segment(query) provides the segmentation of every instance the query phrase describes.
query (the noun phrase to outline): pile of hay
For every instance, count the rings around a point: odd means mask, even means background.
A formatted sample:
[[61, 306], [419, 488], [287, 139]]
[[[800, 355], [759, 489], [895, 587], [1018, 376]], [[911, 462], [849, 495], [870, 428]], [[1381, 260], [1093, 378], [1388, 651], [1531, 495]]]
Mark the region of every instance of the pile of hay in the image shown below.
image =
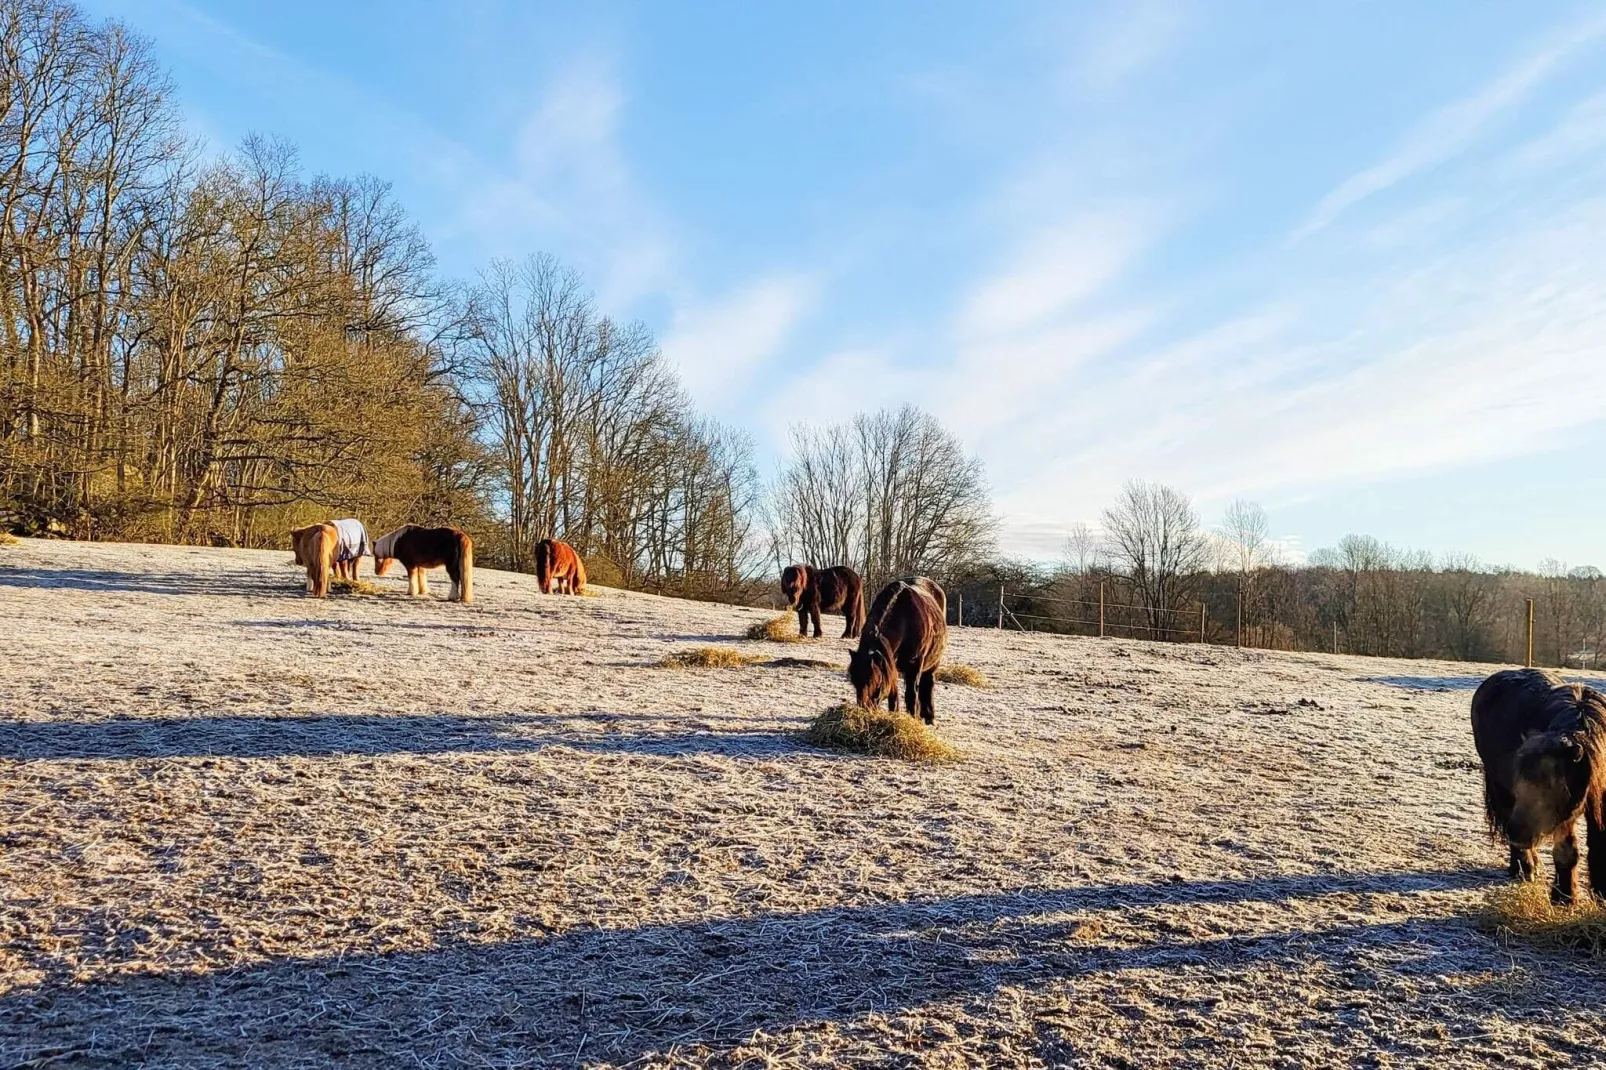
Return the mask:
[[962, 664], [948, 664], [939, 668], [935, 675], [938, 681], [977, 688], [991, 688], [991, 680], [982, 672], [970, 666]]
[[330, 588], [332, 593], [347, 595], [355, 595], [372, 596], [384, 594], [385, 589], [370, 581], [361, 579], [352, 580], [341, 578], [332, 578]]
[[959, 751], [936, 736], [930, 728], [906, 713], [883, 710], [869, 710], [851, 703], [843, 703], [821, 713], [802, 734], [804, 741], [814, 745], [875, 756], [920, 762], [948, 762], [960, 759]]
[[763, 640], [777, 642], [800, 642], [804, 639], [798, 632], [795, 617], [784, 614], [752, 625], [746, 632], [746, 639]]
[[701, 647], [671, 652], [658, 662], [660, 668], [730, 668], [750, 666], [762, 662], [764, 658], [733, 649], [716, 647]]
[[1504, 885], [1489, 892], [1480, 920], [1485, 928], [1498, 934], [1504, 934], [1540, 947], [1579, 950], [1597, 957], [1606, 956], [1606, 909], [1590, 900], [1586, 881], [1581, 880], [1576, 904], [1571, 907], [1555, 907], [1549, 901], [1550, 885], [1548, 879]]
[[17, 545], [21, 542], [18, 538], [4, 531], [0, 531], [0, 546], [12, 546]]

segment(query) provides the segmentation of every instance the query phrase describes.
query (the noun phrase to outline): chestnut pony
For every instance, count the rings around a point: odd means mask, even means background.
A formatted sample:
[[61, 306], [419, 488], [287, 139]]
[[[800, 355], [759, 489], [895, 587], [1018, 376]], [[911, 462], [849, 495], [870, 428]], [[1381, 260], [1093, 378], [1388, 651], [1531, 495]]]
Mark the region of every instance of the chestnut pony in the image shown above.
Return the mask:
[[946, 596], [941, 587], [927, 577], [915, 577], [891, 582], [880, 591], [870, 609], [857, 649], [850, 654], [848, 674], [860, 706], [873, 708], [885, 699], [890, 710], [897, 710], [896, 688], [900, 674], [905, 681], [905, 704], [908, 712], [929, 724], [934, 723], [934, 682], [946, 643]]
[[822, 636], [820, 615], [822, 611], [843, 613], [846, 625], [842, 638], [859, 638], [865, 617], [862, 581], [857, 573], [846, 565], [820, 570], [804, 564], [794, 564], [784, 569], [781, 578], [781, 589], [788, 599], [788, 607], [797, 611], [801, 636], [808, 637], [811, 619], [815, 638]]
[[555, 586], [558, 593], [581, 594], [585, 590], [587, 579], [584, 565], [576, 551], [567, 542], [551, 539], [543, 539], [535, 545], [535, 560], [538, 580], [541, 591], [545, 594], [552, 594]]
[[1540, 669], [1502, 670], [1485, 679], [1474, 694], [1471, 706], [1474, 741], [1483, 764], [1485, 809], [1491, 831], [1507, 839], [1510, 854], [1509, 875], [1516, 879], [1532, 880], [1537, 864], [1537, 845], [1550, 841], [1555, 869], [1550, 899], [1558, 905], [1574, 901], [1578, 855], [1575, 826], [1581, 813], [1586, 823], [1589, 883], [1596, 897], [1606, 897], [1606, 696], [1584, 685], [1565, 683]]
[[416, 596], [427, 595], [425, 570], [444, 566], [451, 581], [449, 600], [472, 603], [472, 541], [468, 535], [456, 528], [407, 525], [380, 538], [374, 547], [376, 577], [385, 575], [392, 561], [399, 561], [408, 573], [410, 594]]
[[330, 578], [338, 540], [338, 534], [334, 524], [322, 523], [294, 529], [290, 532], [294, 551], [294, 564], [306, 567], [306, 593], [318, 598], [326, 598], [329, 592]]

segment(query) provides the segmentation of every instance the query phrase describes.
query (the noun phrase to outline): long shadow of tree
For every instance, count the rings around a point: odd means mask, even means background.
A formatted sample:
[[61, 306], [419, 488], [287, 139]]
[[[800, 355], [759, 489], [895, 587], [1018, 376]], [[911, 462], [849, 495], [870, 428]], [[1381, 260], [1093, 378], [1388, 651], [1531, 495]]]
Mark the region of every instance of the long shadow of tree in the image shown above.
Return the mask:
[[[1077, 940], [1074, 912], [1213, 902], [1266, 901], [1337, 892], [1400, 893], [1473, 887], [1488, 878], [1482, 873], [1420, 872], [1346, 878], [1306, 877], [1091, 887], [898, 903], [794, 915], [703, 921], [621, 930], [585, 930], [514, 943], [450, 946], [425, 952], [281, 962], [211, 973], [129, 977], [83, 985], [62, 979], [0, 998], [0, 1053], [11, 1063], [71, 1052], [88, 1063], [189, 1065], [204, 1062], [265, 1064], [580, 1065], [598, 1061], [631, 1062], [676, 1045], [724, 1047], [752, 1033], [908, 1009], [955, 998], [988, 998], [1004, 986], [1036, 986], [1135, 970], [1250, 969], [1262, 964], [1346, 964], [1370, 947], [1409, 945], [1420, 973], [1467, 968], [1469, 957], [1492, 969], [1503, 959], [1497, 944], [1463, 917], [1127, 946], [1097, 946]], [[1582, 1008], [1598, 1005], [1606, 990], [1600, 978], [1581, 972], [1569, 998]]]

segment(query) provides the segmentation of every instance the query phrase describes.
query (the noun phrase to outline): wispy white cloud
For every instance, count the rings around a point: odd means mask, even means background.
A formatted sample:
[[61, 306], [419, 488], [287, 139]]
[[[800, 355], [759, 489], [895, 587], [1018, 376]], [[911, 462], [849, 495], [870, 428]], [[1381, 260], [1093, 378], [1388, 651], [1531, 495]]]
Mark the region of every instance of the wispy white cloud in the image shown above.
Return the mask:
[[1596, 15], [1559, 32], [1552, 44], [1528, 56], [1473, 95], [1439, 109], [1415, 126], [1392, 155], [1351, 176], [1324, 197], [1290, 239], [1298, 242], [1329, 226], [1339, 215], [1360, 202], [1463, 152], [1495, 121], [1525, 101], [1539, 85], [1606, 34], [1606, 17]]
[[684, 384], [698, 403], [717, 410], [725, 408], [751, 385], [755, 375], [779, 355], [802, 317], [812, 309], [818, 289], [814, 281], [794, 275], [765, 279], [709, 303], [682, 306], [676, 310], [663, 343], [663, 353], [677, 368]]
[[1191, 6], [1175, 0], [1126, 0], [1103, 7], [1079, 35], [1072, 53], [1073, 60], [1065, 69], [1077, 87], [1097, 93], [1105, 93], [1128, 84], [1174, 51], [1192, 20]]

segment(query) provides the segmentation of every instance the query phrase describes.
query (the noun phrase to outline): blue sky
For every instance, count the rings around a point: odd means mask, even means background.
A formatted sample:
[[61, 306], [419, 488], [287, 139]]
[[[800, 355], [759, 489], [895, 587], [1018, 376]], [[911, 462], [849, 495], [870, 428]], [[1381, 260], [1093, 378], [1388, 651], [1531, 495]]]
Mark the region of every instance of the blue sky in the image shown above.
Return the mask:
[[1168, 481], [1192, 495], [1209, 523], [1235, 495], [1260, 500], [1295, 554], [1359, 530], [1399, 544], [1530, 567], [1544, 557], [1606, 566], [1606, 11], [1588, 4], [1433, 3], [1223, 4], [1136, 0], [1104, 4], [654, 4], [177, 2], [92, 0], [86, 10], [119, 18], [153, 39], [194, 132], [224, 150], [252, 131], [296, 142], [310, 171], [384, 176], [433, 242], [446, 272], [469, 279], [490, 259], [548, 250], [584, 272], [607, 311], [652, 325], [702, 408], [751, 432], [771, 468], [792, 422], [839, 420], [858, 408], [914, 402], [932, 410], [987, 462], [1010, 552], [1052, 558], [1072, 521], [1092, 520], [1127, 477]]

